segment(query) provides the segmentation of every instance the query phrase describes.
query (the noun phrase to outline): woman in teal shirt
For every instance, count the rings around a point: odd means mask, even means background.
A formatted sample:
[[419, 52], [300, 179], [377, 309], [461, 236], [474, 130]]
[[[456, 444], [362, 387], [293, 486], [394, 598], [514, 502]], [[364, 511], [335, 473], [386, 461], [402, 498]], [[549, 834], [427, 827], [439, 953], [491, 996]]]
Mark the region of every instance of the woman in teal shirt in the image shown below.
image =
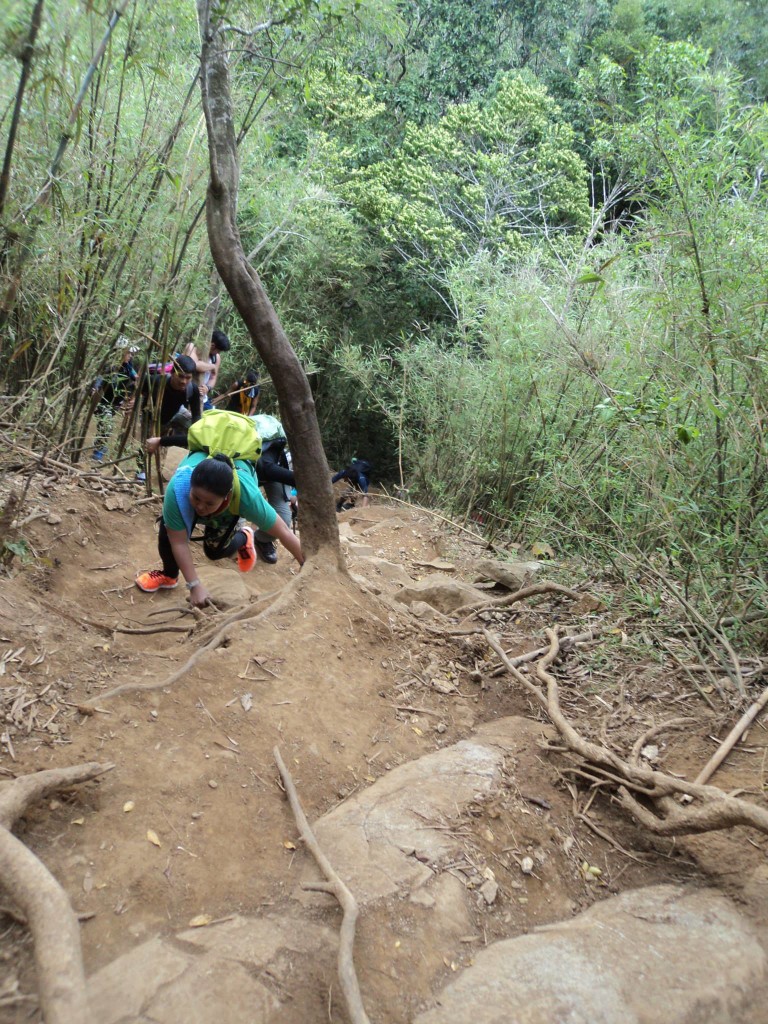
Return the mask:
[[164, 500], [158, 540], [162, 569], [145, 571], [136, 578], [136, 584], [142, 591], [149, 592], [177, 587], [180, 570], [184, 576], [193, 606], [204, 606], [209, 600], [208, 592], [197, 576], [188, 540], [197, 521], [204, 524], [203, 550], [208, 558], [215, 560], [236, 554], [240, 571], [249, 572], [256, 563], [253, 528], [240, 525], [241, 517], [256, 524], [259, 529], [281, 541], [301, 566], [304, 561], [299, 540], [265, 500], [260, 492], [253, 467], [249, 462], [238, 460], [233, 462], [223, 454], [210, 458], [201, 452], [194, 452], [184, 459], [169, 483]]

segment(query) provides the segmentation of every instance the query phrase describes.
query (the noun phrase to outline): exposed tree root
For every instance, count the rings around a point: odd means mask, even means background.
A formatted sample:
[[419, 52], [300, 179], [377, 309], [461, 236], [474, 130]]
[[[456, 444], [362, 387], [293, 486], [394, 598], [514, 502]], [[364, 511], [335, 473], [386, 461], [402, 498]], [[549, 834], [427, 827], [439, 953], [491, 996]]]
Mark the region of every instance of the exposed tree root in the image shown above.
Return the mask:
[[[236, 623], [247, 620], [258, 621], [283, 609], [294, 596], [300, 585], [304, 585], [314, 569], [306, 562], [301, 574], [293, 578], [280, 590], [261, 596], [256, 603], [236, 610], [220, 621], [215, 621], [214, 626], [201, 636], [203, 646], [199, 647], [183, 666], [164, 679], [144, 682], [130, 682], [121, 684], [84, 702], [83, 707], [89, 708], [108, 699], [128, 693], [148, 692], [168, 688], [189, 672], [205, 654], [217, 649], [226, 639], [230, 627]], [[263, 600], [275, 598], [266, 608], [259, 607]]]
[[[681, 779], [621, 757], [602, 745], [583, 739], [560, 709], [557, 681], [548, 669], [560, 652], [559, 640], [554, 630], [546, 629], [550, 645], [548, 652], [535, 666], [538, 678], [546, 687], [546, 693], [523, 674], [510, 660], [497, 640], [485, 629], [485, 637], [513, 677], [537, 702], [546, 713], [560, 734], [567, 748], [577, 754], [591, 778], [596, 774], [618, 785], [621, 804], [644, 825], [659, 835], [682, 835], [727, 828], [736, 825], [748, 825], [768, 835], [768, 811], [750, 802], [729, 795], [717, 787]], [[672, 797], [685, 795], [699, 803], [683, 807]], [[642, 803], [629, 793], [630, 789], [646, 797], [649, 803]]]
[[112, 768], [111, 764], [88, 763], [64, 769], [48, 770], [0, 783], [0, 879], [23, 913], [33, 937], [40, 1003], [46, 1024], [88, 1024], [92, 1019], [87, 1001], [78, 922], [65, 891], [42, 863], [10, 830], [17, 819], [31, 803], [53, 791], [95, 778]]
[[343, 914], [339, 940], [338, 975], [350, 1019], [353, 1024], [371, 1024], [363, 1004], [353, 958], [353, 953], [356, 921], [358, 916], [358, 905], [352, 893], [335, 871], [318, 844], [301, 806], [292, 778], [281, 757], [279, 747], [274, 747], [273, 754], [302, 839], [311, 853], [327, 881], [323, 883], [309, 883], [302, 887], [307, 890], [324, 892], [334, 896], [342, 908]]
[[557, 593], [577, 601], [585, 596], [585, 592], [579, 592], [556, 583], [546, 581], [541, 583], [532, 584], [504, 597], [489, 600], [485, 599], [467, 604], [459, 607], [452, 614], [457, 616], [461, 614], [465, 616], [458, 625], [461, 626], [475, 615], [482, 611], [502, 609], [528, 597], [535, 596], [546, 593]]

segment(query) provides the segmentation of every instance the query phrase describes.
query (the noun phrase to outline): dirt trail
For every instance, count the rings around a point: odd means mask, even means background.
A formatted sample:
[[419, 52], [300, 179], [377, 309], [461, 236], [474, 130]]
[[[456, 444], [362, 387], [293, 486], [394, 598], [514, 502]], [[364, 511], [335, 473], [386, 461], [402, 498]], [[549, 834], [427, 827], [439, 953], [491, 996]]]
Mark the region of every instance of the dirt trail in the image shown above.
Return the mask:
[[[108, 776], [33, 807], [16, 831], [61, 881], [80, 915], [86, 971], [90, 974], [148, 937], [185, 928], [193, 918], [278, 913], [294, 899], [309, 858], [296, 847], [296, 828], [278, 784], [271, 750], [278, 744], [312, 821], [399, 765], [456, 742], [484, 722], [512, 714], [538, 718], [525, 696], [488, 670], [492, 659], [478, 637], [453, 637], [386, 603], [397, 564], [415, 581], [432, 570], [424, 564], [450, 558], [455, 576], [470, 580], [483, 548], [458, 539], [426, 516], [378, 505], [343, 515], [344, 533], [369, 548], [349, 555], [352, 577], [309, 574], [287, 608], [259, 622], [234, 626], [227, 643], [205, 657], [171, 688], [99, 701], [99, 694], [122, 682], [164, 679], [187, 660], [198, 641], [177, 632], [137, 635], [112, 632], [113, 627], [144, 628], [164, 620], [163, 610], [184, 606], [182, 589], [144, 596], [131, 584], [136, 571], [155, 565], [154, 504], [109, 498], [67, 480], [30, 494], [24, 514], [44, 513], [23, 527], [39, 559], [0, 580], [1, 714], [17, 728], [0, 747], [0, 772], [6, 776], [98, 759], [116, 764]], [[655, 881], [713, 882], [738, 899], [761, 928], [768, 922], [768, 879], [765, 838], [741, 830], [679, 841], [650, 839], [599, 796], [594, 817], [612, 841], [607, 843], [574, 818], [572, 797], [548, 760], [535, 747], [508, 765], [507, 786], [462, 819], [444, 823], [464, 842], [471, 863], [492, 866], [500, 894], [493, 904], [473, 903], [477, 935], [485, 942], [567, 916], [611, 893]], [[699, 719], [686, 735], [671, 739], [665, 768], [688, 773], [705, 763], [713, 747], [707, 736], [725, 723], [671, 679], [661, 658], [630, 664], [613, 643], [611, 656], [593, 652], [573, 659], [564, 692], [566, 709], [586, 722], [601, 720], [611, 742], [619, 744], [684, 704]], [[363, 992], [377, 1007], [377, 1022], [410, 1020], [439, 975], [443, 980], [471, 958], [472, 947], [425, 950], [429, 940], [420, 908], [390, 900], [360, 921], [357, 956]], [[29, 939], [9, 907], [0, 908], [0, 1023], [36, 1019]], [[246, 586], [252, 595], [271, 593], [294, 576], [293, 560], [283, 550], [278, 562], [241, 578], [234, 564], [204, 563], [200, 573], [217, 588]], [[763, 793], [766, 733], [760, 726], [717, 777], [719, 785]], [[318, 965], [318, 976], [292, 993], [285, 1024], [327, 1019], [333, 965]], [[520, 651], [541, 645], [544, 624], [582, 621], [561, 602], [545, 599], [536, 610], [516, 612]], [[520, 856], [544, 850], [546, 863], [532, 883], [520, 872]], [[330, 900], [315, 900], [316, 920], [335, 930], [340, 916]], [[600, 883], [581, 870], [584, 862], [602, 867]], [[98, 712], [86, 717], [76, 707], [95, 697]], [[331, 1020], [346, 1020], [339, 1001], [332, 1002]], [[471, 892], [478, 881], [461, 875]]]

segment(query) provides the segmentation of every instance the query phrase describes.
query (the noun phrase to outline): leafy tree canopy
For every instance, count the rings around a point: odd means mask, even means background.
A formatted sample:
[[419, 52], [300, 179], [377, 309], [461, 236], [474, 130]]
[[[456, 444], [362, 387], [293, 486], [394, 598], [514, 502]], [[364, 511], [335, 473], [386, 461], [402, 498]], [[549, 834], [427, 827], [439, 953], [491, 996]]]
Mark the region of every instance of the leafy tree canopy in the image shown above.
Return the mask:
[[402, 144], [388, 159], [354, 171], [339, 189], [352, 205], [404, 259], [427, 270], [485, 250], [502, 260], [517, 257], [542, 235], [553, 240], [558, 234], [584, 227], [590, 221], [585, 166], [574, 150], [572, 129], [561, 121], [557, 106], [543, 87], [512, 73], [504, 77], [490, 99], [452, 106], [436, 124], [406, 126]]

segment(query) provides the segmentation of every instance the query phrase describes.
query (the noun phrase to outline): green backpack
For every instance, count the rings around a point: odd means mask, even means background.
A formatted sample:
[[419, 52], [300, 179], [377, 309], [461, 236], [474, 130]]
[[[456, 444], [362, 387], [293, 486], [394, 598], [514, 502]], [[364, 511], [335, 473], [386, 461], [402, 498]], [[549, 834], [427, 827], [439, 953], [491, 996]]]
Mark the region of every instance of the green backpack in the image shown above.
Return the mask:
[[[232, 411], [213, 409], [203, 413], [202, 418], [191, 425], [188, 431], [188, 447], [191, 452], [201, 451], [210, 456], [224, 454], [233, 460], [238, 459], [254, 463], [259, 459], [262, 448], [262, 440], [255, 423], [250, 417]], [[234, 472], [233, 495], [227, 510], [234, 515], [239, 515], [240, 497], [240, 485], [237, 472]]]
[[276, 441], [285, 442], [286, 436], [281, 423], [276, 417], [268, 414], [256, 414], [248, 418], [253, 421], [260, 435], [263, 447], [267, 447], [268, 443], [272, 443]]

